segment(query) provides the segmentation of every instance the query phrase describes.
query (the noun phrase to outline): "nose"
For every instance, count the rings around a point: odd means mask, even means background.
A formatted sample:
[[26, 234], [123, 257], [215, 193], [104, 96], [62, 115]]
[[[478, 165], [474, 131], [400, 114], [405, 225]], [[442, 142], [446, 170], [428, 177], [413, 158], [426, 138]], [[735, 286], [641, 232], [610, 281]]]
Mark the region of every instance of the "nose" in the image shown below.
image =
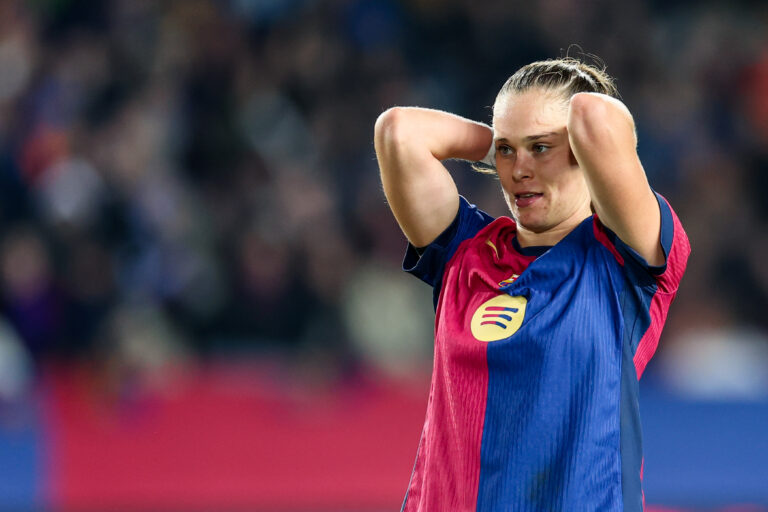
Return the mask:
[[527, 154], [527, 152], [522, 151], [517, 154], [511, 171], [512, 177], [516, 182], [524, 181], [533, 177], [532, 167], [533, 165], [533, 160], [531, 156]]

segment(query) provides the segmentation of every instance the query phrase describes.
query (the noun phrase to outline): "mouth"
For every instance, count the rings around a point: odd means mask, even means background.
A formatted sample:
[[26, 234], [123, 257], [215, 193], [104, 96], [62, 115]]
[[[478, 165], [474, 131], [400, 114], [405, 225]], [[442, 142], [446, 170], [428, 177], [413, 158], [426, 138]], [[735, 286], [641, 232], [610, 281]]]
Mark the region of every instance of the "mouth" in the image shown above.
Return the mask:
[[524, 192], [526, 193], [515, 194], [515, 203], [518, 208], [522, 208], [527, 207], [531, 205], [541, 198], [544, 195], [541, 193]]

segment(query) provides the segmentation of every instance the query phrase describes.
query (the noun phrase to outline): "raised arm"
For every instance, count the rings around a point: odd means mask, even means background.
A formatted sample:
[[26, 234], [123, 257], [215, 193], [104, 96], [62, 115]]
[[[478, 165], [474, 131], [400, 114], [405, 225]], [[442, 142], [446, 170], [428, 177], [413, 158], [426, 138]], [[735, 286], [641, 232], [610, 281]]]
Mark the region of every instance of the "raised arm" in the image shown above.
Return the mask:
[[447, 169], [440, 162], [445, 159], [458, 158], [478, 161], [485, 156], [492, 143], [492, 131], [490, 127], [449, 113], [434, 110], [410, 107], [394, 107], [381, 114], [376, 122], [374, 139], [384, 191], [391, 209], [404, 234], [413, 245], [420, 247], [428, 245], [450, 225], [458, 212], [459, 198], [457, 188]]
[[569, 108], [568, 131], [571, 148], [586, 176], [594, 208], [603, 224], [609, 228], [624, 242], [635, 250], [651, 265], [660, 265], [664, 263], [664, 256], [660, 241], [660, 229], [661, 217], [657, 200], [650, 187], [636, 151], [637, 142], [633, 118], [624, 104], [615, 98], [595, 93], [579, 93], [571, 97]]

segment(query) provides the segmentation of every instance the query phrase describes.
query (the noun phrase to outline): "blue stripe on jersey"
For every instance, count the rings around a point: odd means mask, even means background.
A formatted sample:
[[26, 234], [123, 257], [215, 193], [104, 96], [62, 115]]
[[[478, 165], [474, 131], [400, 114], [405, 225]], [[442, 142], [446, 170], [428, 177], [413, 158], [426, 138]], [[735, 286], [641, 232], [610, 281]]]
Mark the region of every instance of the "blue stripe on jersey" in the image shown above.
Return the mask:
[[652, 273], [661, 273], [656, 268], [647, 266], [641, 256], [615, 237], [615, 245], [625, 259], [624, 269], [628, 278], [627, 283], [621, 292], [620, 299], [624, 322], [624, 329], [622, 349], [621, 400], [621, 446], [622, 486], [624, 512], [642, 512], [642, 498], [640, 472], [642, 461], [642, 436], [639, 412], [639, 385], [633, 359], [639, 343], [650, 324], [650, 307], [652, 298], [658, 288]]
[[511, 338], [487, 344], [488, 393], [481, 449], [481, 468], [477, 506], [478, 511], [512, 510], [516, 511], [567, 510], [613, 511], [620, 509], [620, 434], [621, 316], [618, 300], [612, 290], [600, 290], [601, 286], [615, 287], [616, 278], [604, 279], [606, 273], [618, 276], [622, 271], [612, 254], [594, 239], [592, 218], [586, 220], [549, 251], [534, 261], [506, 291], [511, 295], [522, 295], [528, 299], [526, 317], [521, 327]]
[[[639, 386], [633, 359], [639, 343], [650, 324], [650, 303], [657, 289], [655, 276], [663, 272], [666, 266], [650, 267], [645, 260], [606, 228], [608, 237], [625, 260], [623, 268], [606, 248], [594, 239], [593, 221], [589, 218], [547, 253], [540, 257], [506, 290], [510, 295], [524, 295], [528, 300], [526, 320], [512, 338], [488, 344], [488, 394], [481, 451], [481, 467], [477, 511], [510, 510], [520, 511], [574, 510], [642, 512], [641, 470], [642, 440], [638, 401]], [[670, 253], [674, 221], [666, 201], [657, 195], [661, 213], [661, 240], [665, 255]]]
[[620, 447], [621, 455], [623, 512], [642, 512], [642, 488], [640, 474], [642, 459], [642, 435], [638, 401], [639, 393], [639, 384], [633, 361], [634, 352], [629, 349], [627, 336], [626, 335], [622, 353], [620, 422], [621, 428], [621, 443]]
[[460, 244], [465, 240], [474, 237], [479, 231], [492, 222], [494, 218], [467, 201], [464, 197], [460, 196], [460, 203], [456, 218], [446, 230], [424, 249], [420, 256], [414, 246], [409, 243], [407, 247], [403, 263], [403, 270], [414, 275], [433, 287], [433, 302], [436, 308], [440, 292], [445, 266], [450, 260]]
[[[669, 256], [674, 236], [674, 223], [672, 213], [669, 205], [666, 200], [657, 193], [655, 193], [658, 202], [660, 206], [661, 218], [661, 243], [665, 258]], [[662, 268], [666, 269], [666, 262]]]
[[[621, 425], [622, 490], [624, 501], [624, 512], [643, 512], [640, 471], [642, 463], [642, 435], [639, 411], [639, 384], [633, 359], [640, 341], [650, 325], [650, 308], [652, 299], [657, 290], [657, 283], [653, 276], [663, 273], [666, 268], [666, 263], [658, 267], [649, 266], [641, 256], [612, 234], [614, 244], [625, 259], [625, 268], [627, 284], [622, 291], [620, 300], [624, 318], [624, 330], [622, 356]], [[674, 233], [674, 223], [669, 205], [662, 197], [656, 194], [661, 214], [661, 232], [660, 239], [665, 258], [669, 255]]]

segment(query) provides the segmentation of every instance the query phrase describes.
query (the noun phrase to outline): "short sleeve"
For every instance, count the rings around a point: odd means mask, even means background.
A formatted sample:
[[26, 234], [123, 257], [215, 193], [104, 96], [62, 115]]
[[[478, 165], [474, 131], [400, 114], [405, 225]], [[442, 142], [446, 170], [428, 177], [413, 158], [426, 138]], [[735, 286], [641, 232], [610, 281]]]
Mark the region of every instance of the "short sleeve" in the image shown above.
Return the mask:
[[677, 216], [663, 196], [654, 192], [659, 205], [661, 221], [660, 242], [665, 258], [664, 264], [657, 266], [652, 266], [636, 251], [608, 229], [604, 228], [609, 234], [609, 239], [623, 259], [623, 263], [631, 275], [638, 277], [643, 276], [645, 280], [656, 285], [661, 285], [663, 290], [669, 292], [676, 290], [687, 262], [690, 247], [688, 239]]
[[430, 244], [424, 248], [418, 249], [409, 243], [406, 252], [403, 263], [403, 270], [417, 277], [435, 288], [435, 293], [439, 292], [445, 267], [462, 241], [472, 238], [482, 229], [495, 219], [467, 201], [464, 197], [460, 196], [459, 210], [452, 224]]

